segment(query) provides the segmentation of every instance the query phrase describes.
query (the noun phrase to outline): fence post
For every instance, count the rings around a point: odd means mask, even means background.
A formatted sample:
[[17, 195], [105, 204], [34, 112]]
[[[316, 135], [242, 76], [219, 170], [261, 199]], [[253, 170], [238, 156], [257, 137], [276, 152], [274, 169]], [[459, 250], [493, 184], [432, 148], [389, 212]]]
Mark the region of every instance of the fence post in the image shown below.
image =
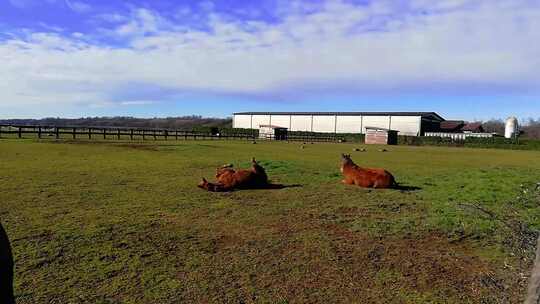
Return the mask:
[[2, 130], [3, 126], [0, 125], [0, 138], [2, 138]]
[[72, 135], [73, 139], [76, 139], [76, 130], [75, 126], [72, 130]]
[[22, 138], [22, 127], [18, 127], [18, 138]]
[[133, 141], [133, 137], [134, 131], [132, 128], [130, 131], [130, 137], [131, 141]]
[[121, 137], [121, 133], [120, 129], [117, 129], [117, 138], [119, 141]]
[[92, 132], [92, 128], [88, 128], [88, 138], [91, 139]]
[[175, 139], [178, 140], [178, 130], [175, 130]]
[[145, 139], [145, 131], [143, 128], [142, 132], [143, 142]]
[[59, 128], [57, 127], [55, 127], [55, 131], [56, 139], [59, 139], [60, 135], [59, 137], [60, 134], [59, 133]]
[[164, 130], [164, 133], [165, 141], [169, 140], [168, 139], [168, 130]]
[[157, 140], [156, 133], [155, 129], [154, 131], [153, 129], [153, 134], [154, 140]]
[[40, 125], [38, 128], [38, 138], [41, 139], [42, 135], [42, 129]]

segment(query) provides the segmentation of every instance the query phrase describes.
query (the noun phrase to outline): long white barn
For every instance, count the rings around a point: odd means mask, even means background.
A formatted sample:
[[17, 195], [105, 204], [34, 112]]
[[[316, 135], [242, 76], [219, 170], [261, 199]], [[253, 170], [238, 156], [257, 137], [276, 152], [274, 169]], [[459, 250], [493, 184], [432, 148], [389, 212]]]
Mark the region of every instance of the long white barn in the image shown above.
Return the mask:
[[291, 131], [302, 131], [328, 133], [358, 133], [365, 134], [366, 127], [375, 127], [395, 130], [399, 131], [399, 135], [419, 136], [424, 134], [424, 132], [436, 131], [440, 124], [440, 122], [445, 120], [435, 112], [241, 112], [233, 114], [233, 128], [258, 129], [260, 125], [270, 125], [287, 128]]

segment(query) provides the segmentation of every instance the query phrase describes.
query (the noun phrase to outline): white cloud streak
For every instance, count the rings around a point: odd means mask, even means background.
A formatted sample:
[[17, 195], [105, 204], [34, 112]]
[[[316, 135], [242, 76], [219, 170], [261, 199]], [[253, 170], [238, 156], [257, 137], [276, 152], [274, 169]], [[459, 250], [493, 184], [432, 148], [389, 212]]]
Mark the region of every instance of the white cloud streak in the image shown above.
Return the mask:
[[83, 13], [90, 12], [92, 9], [92, 7], [88, 4], [84, 2], [80, 1], [72, 0], [65, 0], [66, 5], [72, 10], [78, 13]]
[[346, 84], [359, 90], [379, 91], [440, 86], [463, 91], [478, 85], [522, 90], [526, 93], [538, 94], [540, 62], [540, 8], [524, 0], [447, 0], [437, 1], [413, 0], [405, 5], [398, 1], [383, 0], [367, 5], [355, 5], [345, 1], [329, 0], [320, 5], [311, 7], [299, 6], [299, 1], [291, 2], [279, 11], [279, 22], [270, 23], [258, 20], [239, 20], [215, 11], [211, 1], [205, 4], [204, 30], [187, 22], [178, 23], [148, 9], [136, 8], [128, 15], [104, 16], [117, 25], [100, 31], [112, 40], [124, 43], [124, 47], [111, 47], [99, 42], [97, 35], [74, 33], [66, 37], [54, 32], [24, 33], [0, 43], [0, 61], [4, 62], [0, 74], [0, 109], [17, 106], [70, 104], [82, 107], [116, 102], [124, 105], [135, 104], [143, 98], [129, 91], [132, 100], [124, 99], [122, 88], [137, 83], [171, 90], [254, 95], [279, 94], [280, 90], [312, 84], [324, 84], [326, 88]]

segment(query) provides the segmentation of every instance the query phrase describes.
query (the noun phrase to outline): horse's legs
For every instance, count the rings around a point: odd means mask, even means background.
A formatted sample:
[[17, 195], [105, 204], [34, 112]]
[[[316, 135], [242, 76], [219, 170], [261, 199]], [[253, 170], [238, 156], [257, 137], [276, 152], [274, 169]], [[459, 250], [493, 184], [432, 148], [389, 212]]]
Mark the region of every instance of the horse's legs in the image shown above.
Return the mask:
[[354, 183], [354, 181], [349, 179], [344, 179], [343, 178], [342, 183], [348, 185], [353, 185]]

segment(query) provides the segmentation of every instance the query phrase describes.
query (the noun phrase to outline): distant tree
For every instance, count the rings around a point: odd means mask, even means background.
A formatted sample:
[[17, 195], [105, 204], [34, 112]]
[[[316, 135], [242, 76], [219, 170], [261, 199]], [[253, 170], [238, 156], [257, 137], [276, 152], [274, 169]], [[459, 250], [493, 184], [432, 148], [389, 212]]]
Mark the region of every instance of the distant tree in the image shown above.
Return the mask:
[[523, 136], [524, 138], [535, 139], [540, 139], [540, 118], [536, 119], [530, 118], [527, 122], [527, 123], [522, 126], [521, 129], [523, 132]]
[[177, 129], [190, 130], [196, 128], [209, 128], [213, 127], [228, 128], [232, 127], [232, 118], [204, 118], [201, 116], [192, 115], [190, 116], [159, 118], [153, 118], [115, 117], [90, 117], [74, 119], [51, 118], [37, 119], [18, 119], [0, 120], [0, 123], [5, 124], [34, 125], [69, 126], [123, 127], [152, 128], [158, 128]]
[[491, 119], [491, 120], [484, 122], [483, 123], [483, 127], [486, 133], [496, 133], [502, 135], [504, 134], [505, 130], [505, 123], [503, 120], [499, 119]]

